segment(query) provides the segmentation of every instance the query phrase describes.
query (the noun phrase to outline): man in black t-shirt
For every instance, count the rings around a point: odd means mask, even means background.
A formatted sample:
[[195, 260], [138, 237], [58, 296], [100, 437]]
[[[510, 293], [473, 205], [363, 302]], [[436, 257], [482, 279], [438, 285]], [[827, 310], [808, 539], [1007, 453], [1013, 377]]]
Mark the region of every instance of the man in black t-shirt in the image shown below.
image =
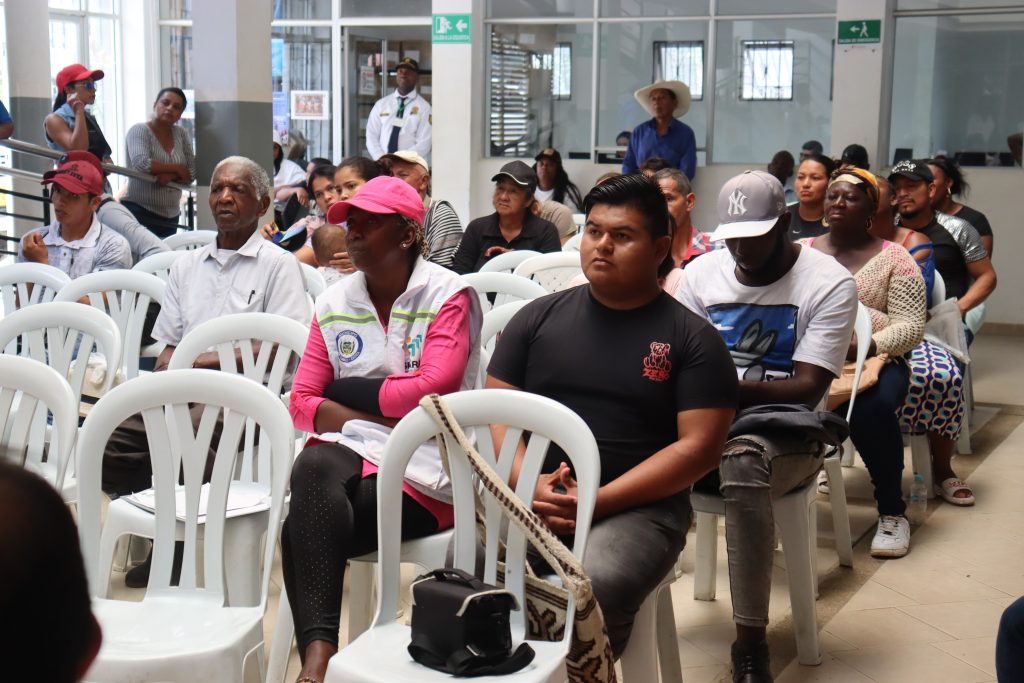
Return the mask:
[[[658, 267], [671, 254], [668, 208], [657, 184], [635, 174], [615, 178], [593, 189], [585, 201], [589, 213], [581, 245], [581, 261], [589, 283], [530, 302], [505, 328], [488, 369], [487, 387], [526, 390], [560, 401], [579, 414], [594, 432], [601, 456], [601, 481], [584, 563], [606, 621], [613, 651], [619, 657], [626, 645], [638, 607], [672, 567], [684, 543], [690, 520], [689, 486], [717, 466], [736, 404], [737, 381], [733, 363], [717, 331], [659, 289]], [[555, 453], [550, 452], [532, 506], [557, 535], [572, 533], [577, 509], [572, 473]]]
[[934, 175], [926, 163], [919, 160], [906, 160], [893, 167], [888, 178], [892, 186], [901, 225], [924, 234], [933, 242], [936, 269], [942, 276], [945, 283], [947, 297], [957, 297], [961, 316], [980, 304], [995, 290], [996, 274], [990, 258], [982, 246], [976, 232], [967, 225], [951, 228], [940, 223], [932, 206], [932, 199], [939, 190], [934, 181]]

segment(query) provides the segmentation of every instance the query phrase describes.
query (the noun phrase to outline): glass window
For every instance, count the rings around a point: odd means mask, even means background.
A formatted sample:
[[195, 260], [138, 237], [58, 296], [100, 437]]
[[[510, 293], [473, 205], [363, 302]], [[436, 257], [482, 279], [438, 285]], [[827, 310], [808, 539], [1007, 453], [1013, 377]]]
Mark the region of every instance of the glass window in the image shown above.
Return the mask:
[[[488, 79], [490, 98], [488, 121], [489, 156], [532, 156], [544, 147], [555, 147], [566, 158], [590, 158], [590, 133], [593, 41], [591, 24], [579, 25], [491, 25]], [[568, 97], [555, 97], [556, 87], [559, 93], [569, 93]]]
[[891, 156], [897, 149], [910, 150], [913, 157], [931, 156], [940, 150], [958, 158], [963, 165], [1013, 165], [1010, 135], [1024, 131], [1024, 92], [1021, 88], [1021, 45], [1024, 40], [1024, 14], [925, 17], [901, 17], [896, 20], [896, 31], [890, 140]]
[[836, 13], [836, 0], [773, 0], [769, 2], [762, 0], [718, 0], [717, 7], [717, 15], [758, 15], [800, 13]]
[[331, 89], [331, 29], [327, 27], [289, 27], [272, 29], [272, 66], [275, 127], [280, 127], [289, 134], [291, 147], [295, 149], [297, 142], [305, 141], [306, 151], [300, 158], [307, 160], [314, 157], [332, 158]]
[[492, 18], [574, 17], [579, 18], [593, 18], [593, 0], [487, 0], [487, 17]]
[[119, 88], [117, 67], [119, 51], [118, 33], [115, 26], [116, 19], [106, 16], [88, 16], [88, 54], [85, 63], [91, 68], [103, 69], [105, 73], [104, 79], [97, 83], [96, 99], [92, 111], [112, 148], [117, 162], [123, 163], [125, 159], [116, 159], [123, 138], [118, 103]]
[[793, 96], [793, 60], [794, 46], [792, 41], [743, 41], [742, 68], [742, 89], [741, 100], [791, 100]]
[[60, 9], [78, 11], [82, 10], [82, 0], [49, 0], [49, 7], [52, 9]]
[[191, 62], [192, 52], [192, 27], [169, 27], [165, 26], [160, 28], [161, 72], [161, 87], [179, 87], [184, 90], [189, 101], [186, 109], [178, 123], [188, 132], [194, 147], [195, 141], [195, 124], [194, 115], [195, 99], [193, 87]]
[[173, 20], [192, 19], [192, 0], [160, 0], [160, 15], [161, 19]]
[[1021, 6], [1020, 0], [897, 0], [896, 5], [897, 10], [924, 10], [947, 9], [960, 9], [986, 7], [1017, 7]]
[[[681, 119], [694, 130], [699, 151], [705, 148], [707, 131], [707, 107], [703, 97], [704, 46], [707, 40], [707, 22], [667, 22], [611, 23], [601, 25], [598, 107], [598, 148], [614, 147], [621, 133], [628, 133], [639, 124], [649, 119], [651, 114], [635, 99], [633, 92], [663, 76], [667, 79], [677, 78], [690, 86], [693, 99], [689, 112]], [[685, 77], [687, 70], [694, 75], [693, 81]]]
[[651, 80], [678, 80], [688, 84], [693, 100], [699, 100], [703, 98], [704, 53], [704, 43], [700, 41], [654, 41], [654, 72]]
[[272, 4], [272, 19], [331, 19], [331, 7], [333, 0], [270, 0]]
[[[713, 161], [717, 163], [751, 163], [766, 164], [779, 149], [797, 151], [806, 139], [818, 139], [829, 149], [831, 128], [831, 88], [835, 21], [831, 19], [788, 19], [784, 20], [742, 20], [718, 22], [717, 49], [717, 69]], [[748, 41], [774, 41], [790, 45], [792, 49], [792, 77], [788, 86], [790, 99], [779, 101], [762, 101], [744, 98], [744, 58]]]
[[705, 16], [709, 14], [709, 0], [601, 0], [600, 9], [601, 17], [623, 17], [640, 16], [645, 17], [668, 16]]
[[88, 8], [90, 12], [101, 13], [112, 13], [115, 11], [114, 0], [89, 0]]
[[341, 0], [341, 17], [383, 17], [406, 16], [432, 16], [432, 0], [375, 0], [371, 1], [365, 0]]

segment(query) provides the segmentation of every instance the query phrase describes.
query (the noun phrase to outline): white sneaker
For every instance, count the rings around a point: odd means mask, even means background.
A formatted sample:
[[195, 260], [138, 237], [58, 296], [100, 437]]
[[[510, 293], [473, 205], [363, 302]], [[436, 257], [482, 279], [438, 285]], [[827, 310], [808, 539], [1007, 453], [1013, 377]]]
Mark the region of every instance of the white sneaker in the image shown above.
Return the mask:
[[826, 495], [830, 494], [830, 486], [827, 472], [823, 469], [818, 473], [817, 482], [817, 489], [819, 493]]
[[897, 558], [905, 556], [909, 552], [910, 534], [910, 525], [906, 517], [902, 516], [880, 515], [877, 529], [871, 545], [871, 556], [878, 558]]

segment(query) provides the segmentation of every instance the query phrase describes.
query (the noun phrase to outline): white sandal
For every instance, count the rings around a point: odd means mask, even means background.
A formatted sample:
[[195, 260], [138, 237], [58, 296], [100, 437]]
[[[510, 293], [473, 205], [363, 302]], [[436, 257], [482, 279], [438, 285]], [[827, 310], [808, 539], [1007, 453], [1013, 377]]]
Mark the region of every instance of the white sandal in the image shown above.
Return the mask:
[[[935, 484], [935, 493], [942, 498], [948, 503], [959, 506], [970, 506], [975, 504], [975, 499], [972, 489], [963, 481], [954, 477], [946, 479], [939, 484]], [[967, 491], [970, 495], [963, 497], [957, 497], [955, 494], [960, 491]]]

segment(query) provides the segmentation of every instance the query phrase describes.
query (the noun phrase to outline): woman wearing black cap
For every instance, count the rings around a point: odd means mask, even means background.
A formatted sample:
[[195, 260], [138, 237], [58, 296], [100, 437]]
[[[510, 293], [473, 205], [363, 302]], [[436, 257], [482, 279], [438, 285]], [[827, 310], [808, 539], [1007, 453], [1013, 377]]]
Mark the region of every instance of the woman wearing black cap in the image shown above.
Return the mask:
[[562, 164], [562, 160], [559, 152], [552, 148], [545, 148], [535, 158], [534, 170], [537, 176], [537, 188], [534, 195], [538, 201], [552, 200], [566, 205], [575, 213], [581, 213], [583, 204], [582, 197], [577, 186], [571, 182]]
[[455, 272], [462, 274], [479, 271], [486, 262], [499, 254], [518, 249], [527, 249], [543, 253], [561, 251], [561, 245], [557, 229], [552, 223], [533, 215], [530, 209], [533, 202], [538, 179], [533, 170], [522, 161], [514, 161], [504, 165], [492, 179], [496, 184], [493, 200], [495, 213], [473, 220], [467, 227], [453, 261], [452, 268]]

